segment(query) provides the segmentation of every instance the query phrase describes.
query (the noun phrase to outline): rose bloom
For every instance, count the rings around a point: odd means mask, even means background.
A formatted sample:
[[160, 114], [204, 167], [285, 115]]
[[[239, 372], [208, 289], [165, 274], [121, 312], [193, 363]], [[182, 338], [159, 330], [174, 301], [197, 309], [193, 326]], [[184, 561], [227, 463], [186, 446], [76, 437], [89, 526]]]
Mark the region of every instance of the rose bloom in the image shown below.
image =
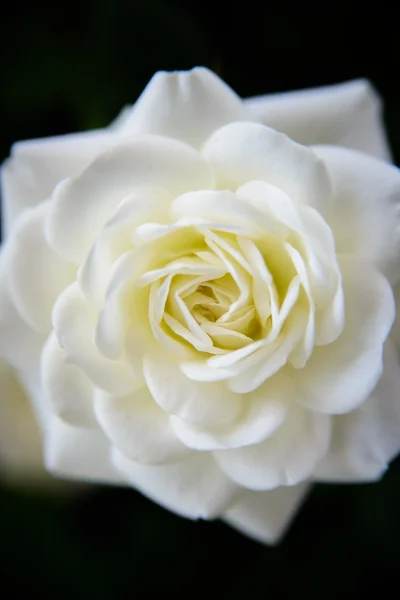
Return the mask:
[[[365, 482], [378, 480], [400, 448], [400, 374], [393, 323], [396, 315], [393, 288], [400, 277], [400, 174], [390, 157], [381, 123], [379, 100], [368, 82], [360, 81], [322, 89], [241, 101], [215, 74], [201, 68], [188, 72], [156, 73], [137, 102], [107, 130], [18, 143], [2, 169], [5, 239], [1, 254], [0, 353], [13, 368], [34, 409], [44, 438], [44, 462], [50, 472], [63, 477], [130, 485], [169, 509], [189, 518], [220, 518], [255, 539], [270, 543], [279, 539], [312, 482]], [[11, 387], [1, 402], [15, 402]]]

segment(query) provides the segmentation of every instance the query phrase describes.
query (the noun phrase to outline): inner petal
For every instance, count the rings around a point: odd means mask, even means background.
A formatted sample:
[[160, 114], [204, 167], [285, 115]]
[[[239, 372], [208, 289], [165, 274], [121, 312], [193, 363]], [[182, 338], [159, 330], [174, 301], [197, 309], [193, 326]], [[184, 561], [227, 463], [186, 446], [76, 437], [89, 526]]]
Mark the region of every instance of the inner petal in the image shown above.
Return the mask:
[[[313, 311], [311, 291], [303, 258], [296, 248], [270, 231], [263, 237], [249, 239], [237, 233], [202, 223], [192, 223], [188, 226], [170, 227], [161, 226], [154, 234], [151, 245], [160, 243], [160, 250], [150, 270], [140, 275], [135, 285], [141, 288], [150, 287], [149, 323], [156, 339], [176, 355], [189, 350], [193, 358], [199, 353], [207, 354], [208, 367], [220, 369], [225, 362], [222, 357], [233, 353], [231, 365], [237, 375], [251, 366], [257, 379], [261, 381], [275, 371], [276, 365], [286, 362], [298, 340], [298, 330], [293, 338], [286, 324], [296, 304], [301, 305], [303, 335], [299, 350], [290, 357], [296, 364], [307, 360], [313, 346]], [[270, 368], [260, 368], [259, 363], [263, 356], [270, 364]], [[250, 385], [242, 379], [237, 387], [245, 389]], [[287, 339], [284, 351], [277, 352], [279, 346]], [[303, 320], [308, 311], [308, 324]]]
[[249, 306], [252, 300], [251, 293], [251, 276], [236, 260], [231, 257], [214, 242], [210, 237], [206, 237], [206, 243], [221, 259], [235, 282], [240, 292], [238, 297], [231, 305], [226, 313], [221, 317], [220, 321], [223, 322], [229, 319], [234, 312], [244, 306]]
[[237, 331], [228, 329], [215, 323], [208, 322], [202, 324], [202, 329], [208, 333], [214, 341], [214, 345], [223, 349], [231, 350], [235, 350], [251, 343], [253, 340], [249, 337]]

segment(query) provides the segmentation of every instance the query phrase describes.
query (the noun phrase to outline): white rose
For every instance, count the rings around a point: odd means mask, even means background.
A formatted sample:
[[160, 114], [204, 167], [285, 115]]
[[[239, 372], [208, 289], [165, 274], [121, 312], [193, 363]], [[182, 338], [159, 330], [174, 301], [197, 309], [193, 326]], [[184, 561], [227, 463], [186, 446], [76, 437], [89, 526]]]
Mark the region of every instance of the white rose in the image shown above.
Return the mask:
[[[372, 481], [378, 479], [400, 447], [399, 369], [394, 339], [387, 339], [396, 313], [392, 287], [400, 279], [400, 172], [388, 163], [389, 154], [379, 116], [379, 102], [368, 83], [361, 81], [326, 89], [242, 102], [221, 80], [203, 68], [186, 73], [157, 73], [133, 107], [108, 131], [17, 144], [2, 173], [8, 237], [1, 256], [0, 351], [29, 384], [30, 396], [44, 430], [45, 464], [51, 472], [68, 477], [132, 485], [167, 508], [190, 518], [222, 518], [251, 537], [271, 543], [279, 538], [312, 481]], [[303, 146], [271, 127], [277, 127], [303, 144], [328, 143], [344, 146]]]

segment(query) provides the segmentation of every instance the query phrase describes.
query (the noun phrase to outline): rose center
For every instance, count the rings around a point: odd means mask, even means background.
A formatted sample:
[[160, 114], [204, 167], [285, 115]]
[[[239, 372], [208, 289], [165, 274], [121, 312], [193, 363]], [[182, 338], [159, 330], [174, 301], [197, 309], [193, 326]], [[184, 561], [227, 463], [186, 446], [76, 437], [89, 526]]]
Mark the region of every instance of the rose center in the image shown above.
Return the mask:
[[[149, 321], [154, 335], [159, 342], [178, 353], [185, 348], [211, 355], [225, 354], [264, 340], [265, 345], [276, 340], [280, 334], [286, 335], [293, 318], [292, 310], [297, 303], [296, 314], [303, 313], [302, 320], [306, 318], [307, 306], [301, 294], [295, 268], [282, 242], [270, 236], [265, 236], [256, 240], [229, 232], [194, 226], [171, 232], [164, 241], [155, 268], [143, 274], [138, 281], [139, 287], [149, 287]], [[187, 251], [189, 245], [192, 249]]]

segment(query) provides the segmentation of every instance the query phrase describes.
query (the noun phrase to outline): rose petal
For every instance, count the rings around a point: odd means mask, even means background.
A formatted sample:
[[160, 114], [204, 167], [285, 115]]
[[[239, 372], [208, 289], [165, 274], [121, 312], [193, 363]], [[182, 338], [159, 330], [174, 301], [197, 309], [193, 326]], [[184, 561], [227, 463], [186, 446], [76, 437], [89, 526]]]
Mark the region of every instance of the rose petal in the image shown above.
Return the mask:
[[202, 153], [209, 161], [215, 173], [217, 189], [226, 188], [234, 190], [248, 181], [255, 180], [265, 181], [277, 187], [289, 196], [294, 202], [316, 207], [322, 214], [329, 205], [331, 197], [331, 187], [326, 167], [313, 151], [294, 142], [283, 134], [260, 124], [250, 123], [234, 123], [225, 126], [213, 133], [204, 145]]
[[203, 158], [194, 150], [180, 141], [148, 135], [125, 140], [99, 156], [79, 177], [66, 180], [59, 184], [53, 194], [51, 208], [47, 222], [47, 237], [52, 247], [62, 256], [79, 264], [85, 259], [99, 232], [113, 214], [122, 199], [142, 188], [149, 189], [165, 189], [176, 196], [185, 191], [214, 188], [214, 183], [210, 170]]
[[267, 216], [268, 220], [278, 221], [286, 227], [282, 227], [282, 232], [287, 234], [287, 227], [303, 235], [304, 229], [300, 215], [299, 208], [289, 196], [276, 186], [264, 181], [256, 181], [252, 180], [241, 186], [236, 192], [236, 196], [244, 200], [246, 204]]
[[94, 343], [104, 356], [111, 359], [121, 358], [127, 333], [130, 329], [138, 327], [143, 334], [147, 328], [148, 338], [152, 338], [148, 322], [147, 314], [149, 310], [148, 301], [149, 294], [146, 290], [136, 289], [132, 296], [132, 289], [140, 276], [148, 267], [155, 254], [155, 250], [151, 246], [143, 249], [133, 249], [120, 256], [113, 265], [112, 274], [107, 286], [105, 303], [99, 313], [94, 332]]
[[171, 417], [171, 424], [176, 434], [185, 445], [196, 450], [213, 450], [235, 448], [257, 444], [269, 437], [283, 424], [288, 412], [288, 402], [294, 393], [289, 381], [280, 376], [260, 388], [243, 402], [243, 411], [234, 422], [212, 427], [207, 427], [189, 423], [175, 416]]
[[122, 361], [110, 360], [100, 354], [92, 339], [96, 324], [96, 314], [86, 302], [76, 282], [65, 290], [60, 296], [54, 307], [53, 314], [53, 324], [60, 345], [67, 352], [67, 361], [80, 367], [96, 386], [116, 395], [124, 395], [134, 389], [136, 384], [126, 365]]
[[385, 343], [384, 358], [384, 370], [381, 378], [368, 400], [358, 409], [346, 415], [337, 416], [333, 420], [333, 429], [331, 447], [326, 456], [318, 467], [315, 476], [318, 481], [335, 482], [360, 482], [373, 481], [380, 478], [387, 468], [389, 461], [397, 455], [400, 450], [400, 405], [399, 401], [400, 379], [400, 371], [398, 354], [390, 339]]
[[48, 203], [43, 203], [36, 208], [26, 212], [16, 223], [13, 234], [9, 241], [9, 246], [7, 250], [8, 274], [11, 295], [19, 313], [29, 326], [40, 333], [47, 333], [51, 327], [51, 313], [53, 305], [62, 290], [75, 279], [76, 267], [60, 258], [49, 246], [44, 235], [44, 225], [49, 206]]
[[331, 343], [339, 337], [343, 330], [345, 322], [345, 307], [343, 290], [341, 284], [341, 280], [339, 280], [337, 289], [330, 304], [322, 310], [316, 312], [316, 321], [315, 344], [318, 345], [326, 345]]
[[229, 389], [236, 393], [245, 394], [252, 392], [255, 390], [287, 364], [289, 357], [301, 339], [304, 331], [304, 320], [298, 319], [296, 323], [292, 318], [293, 323], [288, 326], [288, 334], [281, 334], [274, 342], [265, 345], [252, 355], [242, 360], [240, 365], [236, 366], [238, 374], [234, 374], [227, 382]]
[[307, 264], [313, 297], [317, 306], [316, 314], [315, 345], [325, 345], [334, 341], [341, 333], [344, 327], [345, 309], [340, 270], [337, 261], [334, 237], [328, 225], [314, 209], [305, 206], [300, 213], [306, 232], [304, 241]]
[[369, 261], [388, 277], [392, 283], [400, 279], [400, 169], [358, 152], [331, 147], [313, 147], [314, 151], [324, 160], [333, 183], [333, 200], [329, 210], [325, 216], [334, 233], [338, 252], [355, 254], [359, 258]]
[[45, 466], [53, 475], [86, 481], [116, 485], [122, 483], [121, 477], [112, 463], [110, 457], [111, 451], [108, 439], [100, 430], [77, 427], [68, 424], [53, 415], [49, 421], [45, 437]]
[[100, 307], [104, 301], [106, 291], [116, 260], [125, 252], [132, 249], [131, 234], [133, 228], [143, 221], [151, 220], [156, 216], [162, 219], [168, 199], [168, 195], [159, 193], [143, 191], [127, 197], [122, 200], [113, 216], [103, 229], [99, 237], [91, 249], [85, 261], [78, 270], [78, 280], [81, 288], [88, 300]]
[[301, 282], [302, 289], [307, 299], [308, 304], [307, 311], [307, 323], [303, 337], [291, 355], [290, 359], [290, 363], [297, 368], [303, 368], [312, 353], [314, 347], [315, 327], [315, 308], [314, 299], [310, 287], [309, 275], [303, 259], [300, 253], [292, 246], [288, 243], [285, 243], [285, 248], [291, 259]]
[[196, 68], [189, 71], [173, 72], [169, 73], [159, 72], [155, 74], [134, 106], [130, 115], [126, 119], [121, 128], [122, 133], [151, 133], [176, 138], [186, 142], [198, 148], [205, 139], [217, 128], [227, 123], [240, 120], [253, 120], [250, 112], [246, 108], [241, 99], [220, 79], [206, 68]]
[[299, 408], [292, 407], [287, 419], [272, 437], [257, 445], [235, 449], [215, 451], [214, 455], [222, 470], [235, 482], [239, 485], [252, 490], [269, 490], [282, 486], [291, 486], [308, 479], [313, 472], [316, 465], [325, 454], [330, 440], [330, 417]]
[[184, 456], [189, 450], [178, 440], [170, 426], [168, 416], [156, 403], [145, 386], [126, 396], [119, 398], [113, 398], [101, 391], [96, 392], [95, 401], [95, 409], [97, 418], [102, 428], [118, 450], [131, 460], [146, 464], [156, 464], [174, 461]]
[[190, 381], [180, 370], [179, 363], [169, 360], [167, 356], [148, 355], [144, 360], [144, 375], [151, 394], [162, 409], [192, 423], [209, 425], [225, 423], [235, 419], [242, 409], [242, 400], [239, 396], [230, 392], [221, 384], [207, 384]]
[[345, 296], [346, 317], [344, 330], [337, 340], [331, 344], [316, 348], [304, 369], [297, 370], [294, 375], [298, 386], [303, 391], [299, 398], [300, 402], [311, 409], [334, 414], [346, 413], [358, 407], [367, 399], [381, 376], [383, 344], [389, 332], [395, 316], [395, 308], [392, 290], [387, 280], [369, 264], [347, 256], [340, 256], [339, 260], [343, 277], [343, 285]]
[[238, 498], [226, 512], [223, 518], [224, 521], [242, 533], [262, 543], [274, 544], [280, 541], [305, 498], [311, 486], [306, 483], [295, 486], [280, 488], [266, 492], [254, 492], [246, 490], [241, 491]]
[[3, 196], [3, 234], [7, 235], [18, 216], [27, 208], [32, 207], [49, 198], [57, 183], [67, 177], [76, 176], [86, 168], [95, 157], [114, 142], [114, 136], [109, 133], [100, 131], [87, 132], [19, 142], [13, 145], [11, 157], [3, 165], [1, 171], [1, 185]]
[[384, 160], [390, 161], [391, 155], [383, 124], [381, 100], [376, 90], [368, 80], [360, 79], [340, 84], [292, 92], [274, 94], [246, 99], [245, 102], [257, 120], [286, 134], [297, 142], [307, 145], [316, 144], [331, 144], [360, 150]]
[[176, 463], [159, 466], [152, 466], [142, 465], [130, 460], [116, 450], [113, 451], [113, 461], [115, 466], [124, 478], [128, 480], [133, 486], [159, 504], [185, 517], [195, 519], [201, 518], [210, 519], [220, 516], [230, 504], [236, 488], [217, 467], [209, 455], [197, 453], [191, 453], [184, 459]]
[[17, 369], [26, 373], [33, 374], [37, 373], [39, 369], [40, 355], [41, 349], [46, 337], [32, 330], [20, 316], [15, 307], [10, 295], [6, 273], [7, 255], [6, 248], [3, 247], [0, 256], [0, 356], [4, 357], [8, 363]]
[[52, 331], [43, 349], [41, 364], [41, 380], [44, 392], [53, 412], [59, 417], [72, 425], [83, 426], [93, 426], [96, 422], [93, 412], [93, 397], [94, 389], [92, 384], [80, 369], [67, 361], [67, 354], [60, 346], [54, 332]]
[[261, 231], [276, 234], [280, 234], [284, 229], [272, 221], [270, 217], [260, 210], [259, 206], [253, 206], [228, 190], [205, 190], [183, 194], [172, 201], [170, 211], [171, 219], [187, 218], [210, 219], [218, 223], [224, 223], [228, 221], [230, 225], [239, 224], [243, 229], [243, 234], [249, 233], [253, 235], [260, 235]]

